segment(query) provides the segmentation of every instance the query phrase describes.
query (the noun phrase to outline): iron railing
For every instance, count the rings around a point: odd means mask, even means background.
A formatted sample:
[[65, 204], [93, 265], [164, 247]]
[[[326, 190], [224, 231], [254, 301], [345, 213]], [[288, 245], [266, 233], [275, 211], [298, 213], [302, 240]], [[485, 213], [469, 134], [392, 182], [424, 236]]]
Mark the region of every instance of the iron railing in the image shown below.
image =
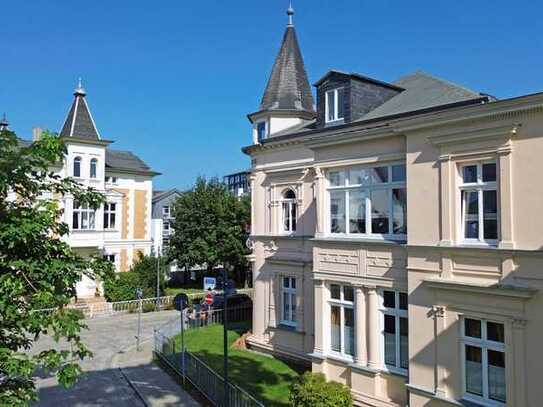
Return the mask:
[[[203, 361], [195, 355], [186, 350], [182, 350], [179, 338], [181, 331], [181, 319], [179, 316], [154, 330], [154, 351], [156, 356], [170, 367], [174, 373], [187, 380], [215, 406], [223, 406], [225, 401], [224, 392], [224, 379]], [[224, 309], [198, 312], [194, 314], [198, 317], [194, 319], [189, 312], [184, 312], [183, 327], [184, 332], [222, 323], [224, 315]], [[264, 405], [239, 386], [229, 382], [227, 387], [229, 407], [264, 407]], [[228, 323], [241, 323], [250, 321], [252, 314], [252, 305], [228, 308]]]

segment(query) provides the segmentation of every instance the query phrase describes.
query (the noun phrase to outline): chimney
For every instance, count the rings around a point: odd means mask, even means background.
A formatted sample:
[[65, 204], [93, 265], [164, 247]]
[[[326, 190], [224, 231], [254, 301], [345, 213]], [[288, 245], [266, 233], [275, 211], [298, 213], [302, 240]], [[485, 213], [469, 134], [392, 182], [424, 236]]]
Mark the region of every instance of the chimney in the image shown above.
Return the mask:
[[32, 130], [32, 140], [35, 141], [39, 140], [41, 137], [42, 133], [42, 129], [39, 127], [34, 127]]

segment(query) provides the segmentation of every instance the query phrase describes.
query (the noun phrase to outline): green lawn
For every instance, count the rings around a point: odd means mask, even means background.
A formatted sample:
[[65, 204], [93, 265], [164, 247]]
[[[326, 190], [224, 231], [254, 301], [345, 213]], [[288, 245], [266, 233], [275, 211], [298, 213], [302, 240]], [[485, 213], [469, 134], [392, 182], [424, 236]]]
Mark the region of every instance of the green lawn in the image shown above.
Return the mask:
[[[283, 407], [288, 405], [289, 387], [293, 379], [303, 372], [303, 367], [290, 365], [273, 357], [251, 351], [234, 349], [230, 346], [229, 351], [229, 380], [238, 385], [268, 406]], [[198, 329], [191, 330], [185, 333], [185, 345], [187, 349], [201, 359], [213, 369], [222, 375], [223, 371], [223, 329], [222, 324]], [[229, 330], [228, 335], [229, 346], [233, 343], [248, 327], [238, 326], [236, 330]], [[176, 339], [180, 344], [180, 336]]]

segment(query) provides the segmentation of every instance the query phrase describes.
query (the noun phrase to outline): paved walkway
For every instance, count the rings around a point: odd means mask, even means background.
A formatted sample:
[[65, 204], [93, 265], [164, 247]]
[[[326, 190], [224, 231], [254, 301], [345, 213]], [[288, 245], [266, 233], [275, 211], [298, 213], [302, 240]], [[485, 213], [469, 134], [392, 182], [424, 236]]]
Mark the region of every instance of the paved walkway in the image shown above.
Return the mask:
[[[65, 389], [50, 375], [40, 375], [36, 380], [40, 401], [34, 405], [42, 407], [59, 407], [63, 406], [86, 407], [104, 406], [133, 407], [197, 407], [201, 405], [195, 401], [166, 373], [152, 361], [152, 341], [153, 329], [176, 316], [175, 311], [142, 314], [142, 344], [140, 353], [136, 350], [137, 314], [131, 314], [87, 320], [89, 330], [82, 333], [83, 340], [94, 354], [94, 358], [83, 361], [81, 365], [85, 374], [74, 387]], [[35, 346], [35, 351], [52, 347], [62, 348], [62, 345], [55, 344], [50, 338], [42, 338]]]

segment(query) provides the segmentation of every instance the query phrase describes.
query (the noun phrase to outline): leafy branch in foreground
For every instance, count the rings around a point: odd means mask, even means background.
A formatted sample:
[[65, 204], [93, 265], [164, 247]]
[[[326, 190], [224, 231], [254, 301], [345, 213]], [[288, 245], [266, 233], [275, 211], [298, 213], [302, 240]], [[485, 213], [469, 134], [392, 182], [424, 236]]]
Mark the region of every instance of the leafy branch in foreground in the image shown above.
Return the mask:
[[[72, 198], [96, 208], [104, 203], [104, 196], [89, 188], [85, 189], [71, 178], [63, 178], [55, 173], [61, 168], [66, 152], [66, 147], [60, 138], [47, 132], [37, 141], [30, 144], [19, 141], [12, 131], [0, 131], [0, 405], [14, 406], [27, 405], [38, 397], [32, 378], [36, 369], [41, 368], [54, 372], [59, 382], [65, 386], [71, 386], [82, 372], [77, 362], [92, 355], [81, 340], [80, 331], [85, 328], [79, 312], [65, 308], [76, 295], [76, 284], [84, 273], [93, 279], [104, 278], [112, 272], [111, 264], [99, 258], [84, 258], [74, 252], [63, 239], [69, 232], [68, 225], [61, 221], [63, 214], [61, 202], [64, 197]], [[58, 343], [62, 342], [67, 346], [60, 346], [37, 353], [32, 351], [33, 344], [42, 335], [49, 335]], [[51, 308], [52, 312], [36, 312], [44, 308]]]

